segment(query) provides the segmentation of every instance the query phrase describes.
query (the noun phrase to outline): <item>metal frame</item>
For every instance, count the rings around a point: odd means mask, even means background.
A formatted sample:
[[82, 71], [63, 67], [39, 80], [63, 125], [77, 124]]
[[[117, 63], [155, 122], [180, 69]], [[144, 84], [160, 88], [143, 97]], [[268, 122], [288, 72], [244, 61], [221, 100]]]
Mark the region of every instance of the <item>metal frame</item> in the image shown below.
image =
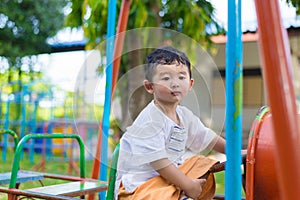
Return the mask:
[[[33, 197], [47, 199], [71, 199], [67, 196], [79, 196], [83, 197], [85, 195], [107, 190], [107, 184], [106, 182], [88, 178], [86, 178], [85, 167], [85, 158], [84, 145], [83, 141], [79, 135], [71, 134], [53, 133], [55, 134], [29, 134], [25, 136], [18, 142], [17, 135], [15, 132], [7, 130], [0, 130], [0, 133], [7, 133], [13, 135], [17, 144], [15, 148], [15, 154], [11, 174], [10, 180], [8, 188], [0, 187], [0, 191], [8, 194], [8, 200], [14, 200], [21, 196]], [[76, 139], [79, 145], [80, 149], [80, 177], [70, 176], [55, 174], [45, 173], [41, 173], [44, 178], [60, 179], [61, 180], [73, 181], [73, 182], [42, 187], [40, 188], [34, 188], [26, 190], [21, 190], [17, 189], [17, 180], [18, 176], [20, 159], [22, 151], [24, 146], [29, 140], [34, 139], [55, 139], [53, 138], [70, 139]], [[69, 189], [72, 188], [72, 191], [68, 192], [65, 194], [50, 194], [53, 192], [46, 193], [42, 192], [47, 189], [52, 188], [58, 188], [62, 187], [63, 186]], [[74, 185], [78, 186], [78, 190], [73, 189]], [[55, 192], [55, 189], [52, 190]]]

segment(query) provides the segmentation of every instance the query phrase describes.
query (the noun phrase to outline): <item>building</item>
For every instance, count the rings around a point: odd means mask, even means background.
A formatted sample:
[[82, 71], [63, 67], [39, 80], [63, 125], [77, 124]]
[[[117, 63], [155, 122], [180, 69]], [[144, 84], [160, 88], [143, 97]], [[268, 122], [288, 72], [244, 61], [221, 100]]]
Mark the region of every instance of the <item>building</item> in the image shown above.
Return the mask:
[[[266, 89], [264, 85], [262, 68], [261, 66], [258, 39], [258, 33], [255, 31], [244, 32], [242, 37], [243, 43], [243, 126], [244, 138], [247, 138], [256, 113], [261, 106], [268, 105], [266, 94]], [[212, 38], [217, 47], [217, 54], [212, 56], [222, 76], [223, 80], [221, 81], [217, 79], [212, 81], [213, 101], [213, 106], [220, 110], [218, 112], [224, 112], [225, 104], [224, 98], [220, 98], [218, 95], [222, 94], [220, 84], [225, 84], [225, 75], [226, 53], [226, 36], [220, 35]], [[290, 26], [287, 30], [291, 52], [292, 73], [295, 91], [298, 107], [299, 110], [300, 96], [300, 29], [296, 27]]]

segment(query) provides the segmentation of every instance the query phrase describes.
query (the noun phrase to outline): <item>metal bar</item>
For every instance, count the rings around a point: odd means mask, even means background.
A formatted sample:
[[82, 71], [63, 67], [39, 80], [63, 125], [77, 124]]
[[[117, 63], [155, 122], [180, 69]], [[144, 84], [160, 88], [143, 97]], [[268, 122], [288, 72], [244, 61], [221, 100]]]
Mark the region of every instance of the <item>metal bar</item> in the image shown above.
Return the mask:
[[259, 136], [258, 135], [259, 132], [263, 122], [263, 120], [269, 112], [269, 108], [267, 107], [262, 107], [257, 113], [250, 130], [247, 155], [247, 165], [246, 182], [247, 180], [246, 189], [246, 198], [249, 200], [253, 200], [254, 198], [254, 189], [255, 189], [254, 185], [255, 179], [254, 180], [255, 166], [255, 155], [258, 143]]
[[[38, 102], [37, 100], [34, 100], [33, 105], [34, 106], [32, 116], [28, 125], [28, 129], [30, 125], [30, 128], [31, 132], [35, 132], [35, 134], [37, 130], [36, 125], [36, 121]], [[29, 150], [30, 154], [29, 152], [30, 162], [33, 163], [34, 163], [34, 145], [35, 145], [33, 141], [32, 141], [29, 146]]]
[[[6, 103], [6, 107], [5, 120], [4, 128], [7, 129], [9, 128], [9, 120], [10, 104], [10, 100], [8, 99]], [[7, 146], [7, 135], [4, 135], [3, 140], [2, 155], [2, 161], [6, 162]]]
[[57, 179], [61, 180], [74, 181], [93, 181], [102, 182], [103, 184], [107, 184], [107, 182], [103, 181], [98, 181], [97, 179], [87, 178], [83, 178], [75, 176], [65, 175], [57, 174], [47, 173], [43, 173], [44, 178]]
[[56, 185], [52, 185], [35, 188], [24, 190], [27, 191], [40, 193], [44, 193], [46, 195], [60, 195], [73, 197], [85, 195], [98, 192], [103, 191], [107, 189], [107, 184], [101, 183], [103, 182], [93, 181], [89, 181], [83, 180], [85, 181], [77, 181], [73, 182], [63, 183]]
[[[103, 116], [102, 122], [102, 126], [99, 132], [98, 140], [100, 143], [98, 142], [96, 156], [94, 160], [94, 166], [93, 171], [100, 170], [100, 174], [99, 180], [107, 180], [107, 176], [108, 154], [107, 156], [108, 150], [108, 139], [110, 124], [110, 112], [111, 106], [112, 88], [113, 60], [114, 42], [116, 14], [116, 9], [117, 5], [116, 0], [109, 0], [108, 16], [107, 31], [106, 52], [107, 65], [106, 70], [106, 81], [105, 96]], [[104, 199], [106, 194], [102, 191], [99, 195], [99, 199]], [[99, 172], [93, 172], [93, 175], [98, 176]], [[101, 156], [99, 154], [101, 150]], [[99, 169], [96, 168], [99, 166]]]
[[17, 196], [24, 196], [34, 198], [40, 198], [50, 200], [68, 200], [73, 199], [75, 198], [65, 196], [57, 195], [49, 195], [41, 193], [26, 191], [13, 188], [9, 189], [8, 188], [0, 187], [0, 192], [3, 193], [7, 193], [8, 195], [8, 199], [15, 200]]
[[226, 156], [227, 158], [225, 174], [225, 193], [226, 199], [236, 200], [241, 198], [242, 183], [241, 178], [241, 160], [242, 132], [242, 58], [242, 42], [241, 37], [242, 33], [241, 28], [241, 0], [228, 0], [228, 29], [226, 49], [226, 118], [225, 122], [226, 140]]
[[12, 136], [14, 140], [14, 144], [15, 144], [14, 148], [15, 150], [19, 141], [17, 133], [9, 129], [0, 129], [0, 135], [8, 134]]
[[[115, 40], [114, 56], [113, 63], [113, 67], [112, 88], [112, 92], [111, 97], [112, 99], [113, 95], [118, 76], [121, 56], [124, 41], [125, 33], [121, 33], [125, 31], [126, 31], [127, 24], [130, 7], [130, 0], [123, 0], [122, 3], [118, 21], [117, 34]], [[98, 141], [97, 144], [96, 155], [93, 163], [92, 178], [98, 178], [99, 176], [100, 170], [100, 158], [99, 160], [101, 150], [102, 132], [102, 124], [100, 124], [99, 131]]]
[[299, 199], [300, 172], [300, 156], [300, 127], [298, 121], [295, 93], [292, 82], [291, 61], [290, 49], [286, 30], [283, 25], [280, 13], [279, 3], [278, 1], [266, 0], [265, 1], [255, 0], [257, 19], [258, 19], [259, 45], [260, 51], [262, 54], [262, 62], [264, 82], [267, 88], [267, 97], [273, 120], [276, 156], [276, 166], [278, 174], [280, 190], [281, 194], [279, 199]]
[[106, 74], [106, 81], [105, 96], [104, 109], [102, 125], [102, 146], [101, 155], [100, 162], [101, 160], [100, 167], [100, 180], [107, 180], [107, 167], [108, 161], [107, 157], [108, 147], [108, 139], [110, 123], [110, 110], [111, 106], [112, 84], [112, 76], [113, 68], [112, 64], [113, 62], [114, 40], [115, 30], [114, 32], [115, 27], [116, 15], [116, 6], [117, 8], [116, 0], [109, 0], [108, 21], [107, 29], [106, 52], [107, 63]]
[[[113, 65], [113, 77], [112, 84], [113, 92], [114, 94], [115, 87], [117, 82], [119, 71], [119, 69], [121, 58], [123, 47], [125, 35], [125, 32], [127, 27], [128, 19], [130, 8], [130, 0], [122, 0], [122, 3], [119, 16], [118, 23], [117, 32], [115, 40], [114, 56]], [[113, 98], [113, 93], [112, 96]]]
[[25, 97], [28, 93], [28, 86], [23, 86], [21, 93], [21, 95], [22, 96], [18, 97], [22, 99], [19, 101], [21, 104], [21, 123], [20, 134], [20, 138], [21, 138], [25, 135], [27, 123], [27, 114], [26, 109], [27, 103], [25, 99]]
[[9, 188], [15, 188], [16, 186], [17, 174], [19, 169], [19, 165], [21, 153], [23, 149], [24, 144], [29, 140], [32, 139], [39, 139], [44, 138], [48, 139], [59, 138], [73, 138], [77, 140], [79, 144], [80, 148], [80, 176], [81, 178], [85, 178], [85, 159], [84, 148], [84, 144], [80, 136], [72, 134], [64, 134], [54, 133], [52, 134], [29, 134], [23, 137], [18, 144], [16, 148], [15, 153], [12, 170]]

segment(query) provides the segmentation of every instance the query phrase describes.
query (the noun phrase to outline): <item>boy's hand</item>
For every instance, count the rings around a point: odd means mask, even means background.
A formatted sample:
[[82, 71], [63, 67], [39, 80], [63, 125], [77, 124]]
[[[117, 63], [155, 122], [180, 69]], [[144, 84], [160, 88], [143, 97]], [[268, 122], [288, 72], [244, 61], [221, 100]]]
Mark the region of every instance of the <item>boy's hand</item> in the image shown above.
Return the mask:
[[206, 182], [206, 180], [204, 179], [193, 179], [191, 182], [190, 186], [185, 192], [185, 194], [193, 199], [197, 199], [200, 195], [202, 191], [202, 187]]

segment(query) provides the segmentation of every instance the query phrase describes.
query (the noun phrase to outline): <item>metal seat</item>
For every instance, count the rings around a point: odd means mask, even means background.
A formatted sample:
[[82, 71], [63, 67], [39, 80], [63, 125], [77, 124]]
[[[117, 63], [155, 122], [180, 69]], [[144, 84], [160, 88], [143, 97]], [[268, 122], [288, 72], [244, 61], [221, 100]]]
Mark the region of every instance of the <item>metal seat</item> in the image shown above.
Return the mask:
[[280, 198], [277, 173], [275, 167], [275, 146], [273, 125], [272, 116], [268, 107], [264, 106], [259, 110], [253, 123], [251, 129], [248, 142], [248, 153], [246, 163], [246, 196], [247, 200], [251, 200], [270, 199], [275, 200]]

